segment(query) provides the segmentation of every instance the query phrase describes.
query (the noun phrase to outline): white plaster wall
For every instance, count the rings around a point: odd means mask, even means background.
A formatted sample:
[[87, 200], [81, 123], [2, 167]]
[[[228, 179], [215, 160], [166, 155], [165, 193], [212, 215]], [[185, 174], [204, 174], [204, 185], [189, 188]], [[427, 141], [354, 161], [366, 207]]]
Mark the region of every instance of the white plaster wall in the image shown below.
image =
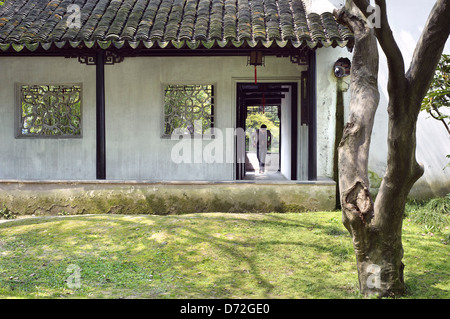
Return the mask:
[[[161, 138], [163, 111], [163, 84], [193, 84], [198, 83], [215, 85], [215, 105], [216, 127], [225, 134], [227, 128], [235, 128], [236, 89], [235, 84], [240, 78], [244, 82], [254, 82], [254, 68], [247, 65], [247, 57], [141, 57], [137, 58], [126, 58], [123, 63], [106, 68], [106, 93], [107, 169], [107, 179], [170, 180], [234, 180], [234, 163], [227, 163], [226, 156], [234, 153], [234, 149], [226, 145], [225, 138], [222, 145], [224, 150], [222, 163], [207, 163], [213, 159], [200, 158], [201, 163], [175, 163], [171, 160], [171, 150], [180, 141]], [[291, 80], [300, 76], [303, 67], [291, 63], [288, 58], [266, 57], [265, 67], [258, 67], [258, 81]], [[212, 143], [220, 144], [220, 140], [193, 140], [192, 144], [202, 144], [203, 149]], [[194, 149], [191, 157], [194, 162]]]
[[[450, 192], [450, 168], [442, 169], [449, 163], [445, 155], [450, 154], [450, 142], [448, 134], [442, 124], [429, 117], [424, 113], [420, 113], [417, 125], [417, 160], [424, 165], [425, 173], [414, 186], [411, 192], [411, 196], [419, 198], [442, 196]], [[332, 65], [341, 55], [351, 58], [351, 54], [340, 49], [322, 48], [317, 50], [317, 85], [318, 95], [317, 99], [318, 111], [318, 172], [325, 172], [329, 176], [330, 172], [333, 146], [331, 142], [334, 137], [334, 119], [336, 92], [336, 80], [331, 73]], [[435, 0], [398, 0], [387, 3], [389, 21], [397, 42], [403, 54], [406, 69], [408, 69], [417, 42], [424, 27]], [[387, 149], [388, 116], [387, 111], [388, 100], [387, 85], [388, 69], [386, 60], [381, 48], [379, 48], [380, 58], [379, 86], [380, 96], [380, 103], [375, 117], [369, 161], [369, 169], [382, 177], [386, 169]], [[312, 0], [304, 0], [305, 6], [309, 12], [321, 13], [325, 11], [332, 11], [333, 7], [340, 8], [344, 1]], [[443, 53], [450, 54], [450, 44], [448, 40]], [[345, 104], [348, 106], [349, 94], [344, 94]], [[344, 120], [348, 119], [348, 108]], [[330, 123], [331, 127], [326, 127], [324, 123]]]
[[[337, 80], [334, 74], [334, 65], [337, 60], [342, 57], [346, 57], [351, 59], [351, 53], [345, 48], [321, 48], [316, 51], [317, 65], [317, 79], [316, 83], [317, 87], [317, 173], [318, 177], [331, 177], [333, 174], [333, 162], [335, 139], [336, 117], [335, 117], [337, 97]], [[350, 95], [349, 91], [343, 93], [344, 97], [344, 105], [348, 106]], [[346, 77], [342, 79], [344, 89], [348, 84], [350, 79]], [[348, 109], [344, 115], [344, 121], [347, 121], [348, 113]]]
[[[163, 84], [215, 84], [215, 105], [216, 127], [225, 134], [227, 128], [235, 128], [236, 82], [254, 82], [254, 68], [247, 65], [247, 57], [186, 57], [180, 58], [140, 57], [125, 59], [122, 63], [105, 67], [106, 85], [106, 178], [112, 180], [234, 180], [234, 164], [227, 161], [227, 157], [234, 160], [234, 148], [226, 144], [226, 139], [206, 140], [194, 140], [193, 144], [200, 143], [202, 147], [223, 144], [223, 156], [219, 163], [207, 163], [212, 157], [200, 158], [200, 163], [184, 164], [174, 163], [171, 158], [172, 147], [180, 142], [161, 137], [163, 114]], [[77, 59], [20, 57], [8, 58], [1, 57], [0, 64], [2, 75], [0, 83], [0, 179], [77, 179], [94, 180], [96, 168], [95, 145], [95, 66], [88, 66], [78, 63]], [[14, 87], [15, 82], [36, 83], [82, 82], [83, 86], [83, 137], [74, 139], [16, 139], [14, 133], [14, 110], [15, 106]], [[258, 67], [258, 81], [292, 81], [300, 78], [301, 71], [306, 67], [293, 64], [287, 58], [266, 57], [266, 67]]]
[[[414, 197], [423, 198], [437, 196], [442, 196], [450, 192], [450, 168], [443, 169], [449, 162], [445, 155], [450, 154], [450, 138], [443, 125], [435, 120], [427, 117], [426, 113], [421, 113], [418, 120], [416, 133], [417, 141], [417, 148], [416, 155], [418, 162], [424, 165], [425, 173], [415, 184], [410, 195]], [[408, 70], [415, 47], [435, 2], [431, 0], [412, 1], [408, 0], [396, 0], [388, 3], [388, 15], [394, 36], [403, 54], [406, 68]], [[380, 65], [379, 82], [381, 95], [379, 108], [376, 116], [369, 164], [372, 170], [383, 176], [385, 171], [387, 151], [387, 106], [388, 102], [387, 85], [387, 64], [384, 54], [380, 47]], [[448, 40], [443, 53], [450, 54], [450, 44]]]
[[314, 13], [321, 14], [325, 12], [332, 12], [336, 8], [342, 8], [345, 4], [345, 0], [303, 0], [307, 14], [312, 13]]
[[282, 101], [281, 106], [281, 145], [282, 143], [281, 152], [281, 172], [287, 179], [291, 179], [291, 143], [290, 143], [292, 131], [292, 127], [291, 123], [292, 113], [291, 92], [285, 93], [285, 97]]
[[[161, 137], [163, 112], [163, 84], [203, 83], [215, 85], [215, 103], [216, 127], [225, 134], [227, 128], [235, 128], [235, 85], [236, 81], [253, 82], [254, 68], [247, 65], [247, 57], [186, 57], [182, 58], [142, 57], [138, 58], [126, 58], [123, 63], [105, 67], [106, 85], [106, 155], [107, 179], [166, 180], [234, 180], [234, 164], [227, 162], [227, 156], [234, 159], [234, 149], [223, 140], [224, 151], [221, 163], [207, 163], [211, 158], [200, 158], [201, 163], [181, 164], [174, 163], [171, 158], [172, 147], [179, 142]], [[18, 58], [0, 58], [0, 67], [3, 75], [0, 80], [0, 179], [95, 179], [95, 67], [81, 64], [75, 59], [22, 57]], [[15, 139], [14, 134], [14, 111], [15, 105], [14, 86], [15, 82], [36, 83], [82, 82], [83, 86], [83, 137], [75, 139]], [[291, 63], [288, 58], [266, 57], [266, 66], [258, 68], [258, 81], [291, 81], [299, 77], [304, 67]], [[215, 140], [193, 140], [193, 145], [199, 143], [203, 146], [221, 145], [222, 139]]]
[[[2, 75], [0, 79], [0, 179], [70, 179], [74, 178], [83, 179], [95, 179], [95, 68], [80, 64], [76, 59], [72, 59], [45, 57], [0, 57], [0, 68]], [[42, 84], [49, 83], [83, 83], [83, 89], [82, 131], [83, 138], [63, 139], [34, 139], [26, 138], [16, 139], [14, 127], [15, 120], [15, 86], [17, 82]]]

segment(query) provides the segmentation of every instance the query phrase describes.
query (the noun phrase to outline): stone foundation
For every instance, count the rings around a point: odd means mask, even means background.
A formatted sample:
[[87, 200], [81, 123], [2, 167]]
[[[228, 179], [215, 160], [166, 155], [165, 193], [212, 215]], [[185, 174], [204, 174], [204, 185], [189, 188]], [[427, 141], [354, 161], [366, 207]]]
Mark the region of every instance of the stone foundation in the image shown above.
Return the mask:
[[256, 213], [285, 212], [328, 211], [335, 209], [335, 182], [330, 180], [315, 182], [272, 182], [268, 183], [254, 182], [156, 182], [112, 181], [0, 181], [0, 208], [6, 207], [16, 215], [64, 215], [87, 214], [153, 214], [157, 215], [211, 212], [229, 212], [236, 213], [251, 212]]

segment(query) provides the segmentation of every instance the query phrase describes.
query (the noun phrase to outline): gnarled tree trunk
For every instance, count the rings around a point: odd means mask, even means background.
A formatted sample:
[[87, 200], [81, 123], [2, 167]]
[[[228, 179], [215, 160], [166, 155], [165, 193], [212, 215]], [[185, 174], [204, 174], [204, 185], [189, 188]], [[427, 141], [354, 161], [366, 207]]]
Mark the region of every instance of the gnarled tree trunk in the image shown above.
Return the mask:
[[[405, 292], [403, 269], [402, 224], [407, 196], [413, 185], [423, 173], [423, 169], [417, 162], [415, 157], [416, 143], [415, 132], [420, 106], [430, 84], [437, 64], [450, 31], [450, 0], [437, 0], [417, 47], [409, 71], [405, 74], [403, 58], [393, 37], [387, 20], [385, 0], [375, 0], [380, 9], [381, 28], [371, 28], [367, 22], [369, 1], [365, 0], [348, 1], [346, 8], [336, 12], [337, 19], [346, 24], [354, 31], [355, 43], [352, 65], [351, 96], [349, 108], [349, 119], [344, 129], [343, 137], [338, 147], [339, 161], [339, 184], [343, 223], [352, 236], [355, 252], [361, 293], [365, 295], [398, 296]], [[377, 77], [378, 73], [378, 60], [377, 41], [379, 42], [388, 60], [389, 72], [389, 103], [388, 108], [389, 120], [387, 169], [374, 203], [369, 192], [368, 167], [368, 157], [373, 123], [379, 100]]]

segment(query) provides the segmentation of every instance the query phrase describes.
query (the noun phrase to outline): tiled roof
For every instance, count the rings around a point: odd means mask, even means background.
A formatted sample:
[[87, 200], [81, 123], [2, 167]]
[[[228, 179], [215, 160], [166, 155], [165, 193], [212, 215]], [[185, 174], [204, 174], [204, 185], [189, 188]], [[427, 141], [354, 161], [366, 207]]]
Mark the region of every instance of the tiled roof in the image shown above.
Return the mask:
[[[27, 49], [34, 52], [40, 46], [46, 50], [51, 48], [53, 43], [57, 48], [86, 46], [91, 48], [96, 42], [103, 50], [111, 46], [120, 48], [127, 44], [133, 48], [143, 45], [147, 48], [162, 48], [169, 47], [194, 49], [200, 47], [206, 48], [232, 46], [238, 47], [245, 46], [285, 47], [287, 45], [297, 48], [305, 46], [312, 48], [319, 46], [342, 46], [351, 45], [353, 36], [349, 29], [337, 23], [331, 13], [306, 15], [303, 0], [87, 0], [8, 0], [5, 5], [0, 7], [0, 49], [4, 51], [12, 48], [17, 51]], [[77, 21], [77, 7], [80, 13]]]

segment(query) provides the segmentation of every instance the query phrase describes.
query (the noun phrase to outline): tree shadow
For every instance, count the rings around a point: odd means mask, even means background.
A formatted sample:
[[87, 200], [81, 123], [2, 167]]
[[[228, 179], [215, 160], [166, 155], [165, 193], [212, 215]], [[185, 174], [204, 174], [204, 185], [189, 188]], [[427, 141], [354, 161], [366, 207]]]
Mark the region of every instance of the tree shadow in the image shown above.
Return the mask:
[[[222, 215], [210, 214], [206, 217], [202, 214], [186, 215], [155, 216], [135, 215], [106, 215], [96, 215], [56, 216], [17, 221], [0, 225], [0, 230], [21, 225], [35, 225], [57, 221], [68, 221], [72, 218], [93, 224], [88, 226], [94, 229], [95, 223], [101, 224], [105, 222], [121, 225], [125, 229], [138, 230], [125, 240], [123, 247], [118, 246], [117, 250], [111, 253], [125, 257], [130, 255], [130, 243], [143, 246], [141, 254], [147, 254], [146, 250], [151, 250], [162, 255], [161, 260], [151, 261], [166, 278], [160, 278], [162, 284], [167, 284], [168, 289], [191, 289], [185, 293], [187, 297], [214, 298], [229, 298], [252, 295], [255, 286], [259, 290], [258, 294], [264, 298], [275, 298], [276, 281], [261, 269], [261, 255], [276, 252], [278, 247], [292, 246], [304, 250], [312, 249], [318, 253], [326, 253], [336, 258], [347, 258], [353, 255], [344, 247], [332, 247], [315, 242], [302, 242], [298, 240], [289, 240], [259, 237], [250, 238], [245, 234], [245, 230], [254, 227], [282, 232], [292, 231], [301, 232], [319, 231], [330, 236], [344, 238], [347, 234], [336, 226], [322, 225], [311, 222], [303, 222], [281, 214], [260, 216], [249, 214]], [[198, 264], [188, 252], [193, 248], [187, 245], [206, 243], [214, 253], [207, 252], [204, 256], [195, 255], [199, 258], [212, 259], [218, 256], [227, 262], [220, 270], [210, 269], [210, 273], [203, 271], [202, 276], [212, 276], [212, 280], [201, 281], [198, 277], [189, 276], [193, 269], [200, 269]], [[222, 233], [218, 237], [214, 234], [222, 224], [237, 233], [242, 232], [246, 235], [227, 237]], [[300, 266], [288, 255], [283, 262], [285, 267], [294, 269]], [[169, 239], [164, 242], [150, 235], [165, 231]], [[63, 223], [51, 225], [54, 228], [66, 233]], [[105, 231], [101, 236], [113, 236], [114, 232]], [[20, 235], [25, 238], [27, 232], [33, 232], [33, 226]], [[77, 233], [77, 228], [81, 229], [87, 225], [81, 225], [74, 228], [72, 232]], [[84, 257], [79, 255], [78, 260], [82, 261]], [[249, 286], [238, 286], [246, 282]], [[240, 296], [235, 296], [238, 289]], [[58, 241], [58, 237], [51, 240]], [[340, 289], [336, 285], [333, 289]], [[306, 277], [304, 282], [309, 282]]]

